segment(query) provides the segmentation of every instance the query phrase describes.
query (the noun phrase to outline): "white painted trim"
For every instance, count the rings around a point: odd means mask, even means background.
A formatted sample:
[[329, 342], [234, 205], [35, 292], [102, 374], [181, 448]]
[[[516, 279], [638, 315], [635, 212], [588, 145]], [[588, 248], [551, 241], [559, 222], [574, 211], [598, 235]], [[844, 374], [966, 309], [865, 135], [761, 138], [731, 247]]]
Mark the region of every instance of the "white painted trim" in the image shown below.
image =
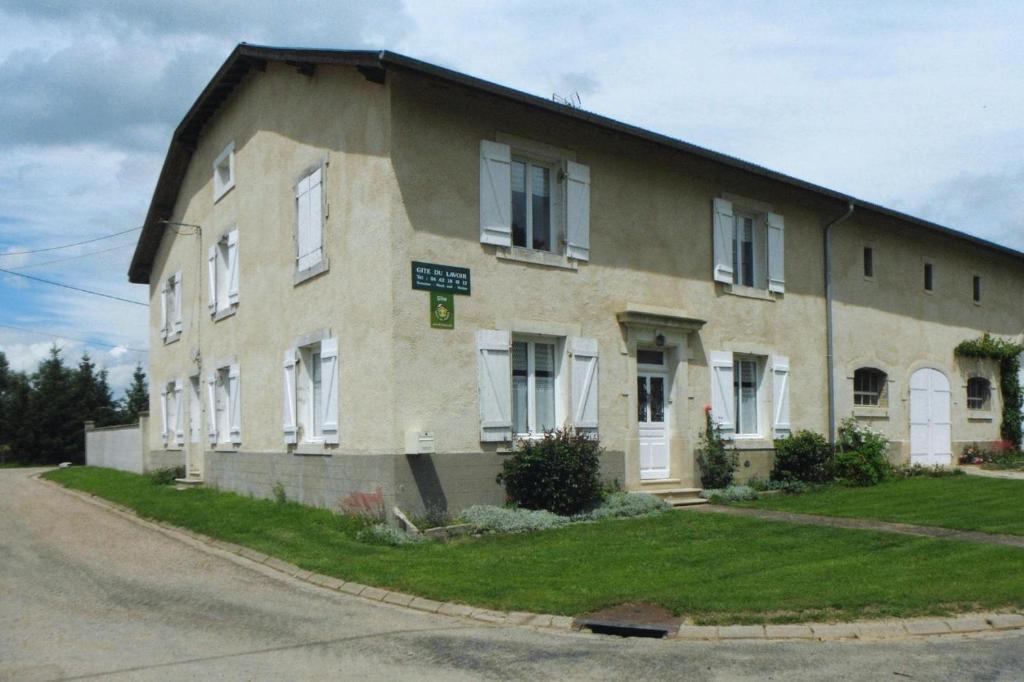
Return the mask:
[[[235, 144], [232, 140], [218, 155], [212, 164], [213, 176], [213, 200], [215, 204], [232, 189], [234, 188], [236, 183], [235, 162]], [[220, 178], [219, 169], [227, 160], [228, 172], [228, 178], [227, 182], [222, 182]]]

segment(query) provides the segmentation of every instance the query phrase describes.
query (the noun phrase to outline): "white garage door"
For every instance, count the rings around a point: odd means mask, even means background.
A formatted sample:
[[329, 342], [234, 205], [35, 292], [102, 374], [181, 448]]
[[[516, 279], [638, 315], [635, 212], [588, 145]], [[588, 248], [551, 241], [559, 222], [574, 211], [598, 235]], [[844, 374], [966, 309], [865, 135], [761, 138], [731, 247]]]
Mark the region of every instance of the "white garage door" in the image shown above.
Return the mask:
[[930, 368], [922, 368], [913, 373], [910, 382], [910, 419], [911, 463], [927, 466], [952, 464], [950, 407], [951, 401], [950, 386], [946, 377], [940, 371]]

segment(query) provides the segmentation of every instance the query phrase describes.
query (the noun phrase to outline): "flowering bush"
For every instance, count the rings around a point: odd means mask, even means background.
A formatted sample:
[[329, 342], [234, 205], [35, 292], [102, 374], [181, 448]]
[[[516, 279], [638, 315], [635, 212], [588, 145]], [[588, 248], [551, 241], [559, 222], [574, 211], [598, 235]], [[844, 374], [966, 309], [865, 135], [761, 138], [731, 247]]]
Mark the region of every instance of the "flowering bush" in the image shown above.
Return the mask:
[[889, 442], [884, 434], [850, 417], [843, 420], [840, 424], [837, 445], [838, 450], [832, 466], [834, 477], [846, 483], [857, 485], [875, 485], [890, 475], [892, 468], [887, 458]]
[[711, 407], [707, 404], [704, 408], [705, 416], [705, 429], [701, 436], [700, 444], [697, 461], [701, 471], [701, 481], [703, 488], [712, 489], [726, 488], [732, 484], [738, 463], [738, 456], [734, 450], [728, 450], [721, 433], [721, 426], [712, 418]]

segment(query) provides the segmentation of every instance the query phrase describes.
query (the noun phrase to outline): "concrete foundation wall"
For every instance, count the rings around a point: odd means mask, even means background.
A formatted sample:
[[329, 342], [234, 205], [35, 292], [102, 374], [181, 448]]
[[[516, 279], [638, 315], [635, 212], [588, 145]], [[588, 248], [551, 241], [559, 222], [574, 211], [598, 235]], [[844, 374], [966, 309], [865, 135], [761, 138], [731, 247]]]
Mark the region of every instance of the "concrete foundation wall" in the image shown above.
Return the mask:
[[[450, 453], [430, 455], [372, 455], [306, 456], [277, 453], [206, 451], [204, 479], [209, 486], [259, 498], [273, 499], [275, 486], [281, 485], [288, 499], [302, 504], [327, 508], [340, 512], [387, 516], [395, 505], [410, 514], [420, 515], [426, 512], [456, 514], [466, 507], [476, 504], [504, 505], [504, 489], [494, 481], [507, 454], [489, 453]], [[606, 452], [602, 457], [602, 479], [608, 482], [623, 481], [625, 472], [624, 455], [620, 452]]]

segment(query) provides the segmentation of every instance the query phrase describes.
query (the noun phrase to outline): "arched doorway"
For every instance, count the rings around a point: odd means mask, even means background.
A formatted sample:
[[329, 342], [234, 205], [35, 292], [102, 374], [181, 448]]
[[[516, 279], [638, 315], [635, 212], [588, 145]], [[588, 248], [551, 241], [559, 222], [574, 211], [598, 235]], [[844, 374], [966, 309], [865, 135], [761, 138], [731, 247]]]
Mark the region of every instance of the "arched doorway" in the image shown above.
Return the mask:
[[951, 397], [949, 381], [943, 373], [933, 368], [921, 368], [913, 373], [910, 382], [910, 426], [911, 464], [919, 464], [924, 466], [947, 465], [952, 464], [951, 439], [951, 422], [950, 413]]

